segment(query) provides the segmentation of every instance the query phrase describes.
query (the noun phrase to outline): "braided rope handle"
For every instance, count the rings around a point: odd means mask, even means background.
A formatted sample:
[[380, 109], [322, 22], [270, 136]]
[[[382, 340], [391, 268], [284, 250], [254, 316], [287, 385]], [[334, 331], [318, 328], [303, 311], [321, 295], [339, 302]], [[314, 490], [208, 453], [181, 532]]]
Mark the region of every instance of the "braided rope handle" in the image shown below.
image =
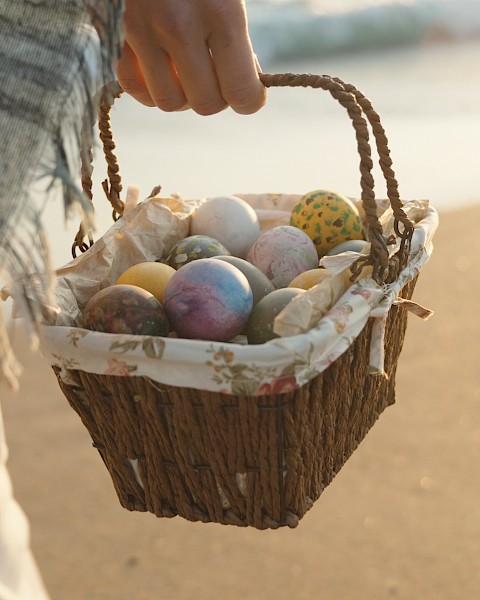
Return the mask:
[[[93, 206], [92, 176], [93, 170], [93, 148], [89, 147], [90, 148], [83, 147], [80, 155], [81, 161], [81, 179], [83, 192]], [[75, 236], [71, 249], [72, 256], [75, 258], [78, 250], [85, 252], [94, 244], [93, 239], [92, 232], [89, 230], [85, 220], [82, 220], [77, 233]], [[85, 242], [85, 237], [88, 237], [88, 242]]]
[[[358, 151], [360, 158], [360, 172], [361, 198], [366, 217], [369, 241], [371, 242], [370, 255], [360, 258], [354, 266], [353, 278], [367, 265], [373, 265], [373, 278], [379, 283], [393, 281], [407, 262], [414, 226], [404, 212], [398, 191], [398, 183], [393, 170], [387, 138], [379, 117], [368, 99], [352, 85], [344, 83], [341, 79], [323, 75], [286, 73], [271, 75], [261, 73], [260, 78], [265, 87], [308, 87], [325, 90], [346, 109], [355, 130]], [[380, 159], [379, 163], [387, 185], [387, 195], [394, 214], [396, 234], [401, 238], [400, 248], [390, 260], [387, 245], [392, 241], [386, 239], [377, 216], [377, 205], [375, 199], [372, 171], [373, 165], [369, 140], [368, 123], [371, 127]]]
[[[115, 154], [115, 145], [111, 126], [110, 111], [115, 101], [124, 92], [116, 82], [103, 88], [100, 100], [98, 118], [99, 133], [107, 165], [107, 179], [102, 182], [102, 187], [106, 196], [112, 207], [112, 218], [115, 222], [123, 213], [125, 203], [119, 198], [123, 188], [117, 158]], [[81, 151], [81, 171], [82, 189], [87, 198], [93, 203], [92, 181], [93, 165], [93, 149], [89, 148], [87, 153]], [[78, 249], [82, 253], [86, 252], [93, 244], [93, 238], [91, 232], [87, 230], [83, 220], [72, 244], [72, 257], [76, 258]], [[88, 244], [84, 241], [88, 234]]]
[[351, 84], [347, 84], [338, 78], [333, 78], [334, 81], [342, 85], [348, 93], [352, 93], [363, 111], [371, 127], [375, 139], [377, 152], [379, 156], [379, 163], [386, 182], [387, 195], [394, 214], [394, 231], [401, 240], [399, 251], [390, 260], [389, 268], [390, 272], [386, 279], [388, 281], [393, 281], [401, 270], [406, 266], [410, 249], [414, 226], [403, 210], [403, 203], [400, 198], [396, 176], [394, 171], [386, 134], [380, 120], [378, 113], [374, 110], [370, 100]]
[[[360, 157], [360, 173], [361, 199], [366, 217], [368, 236], [371, 246], [369, 255], [361, 256], [353, 268], [353, 278], [367, 265], [371, 265], [373, 269], [372, 277], [380, 284], [394, 280], [407, 262], [414, 226], [403, 210], [398, 190], [398, 183], [394, 172], [386, 135], [379, 116], [368, 99], [356, 88], [338, 78], [324, 75], [285, 73], [287, 74], [260, 74], [260, 79], [266, 87], [307, 87], [326, 90], [347, 112], [355, 131], [358, 153]], [[113, 208], [113, 219], [116, 220], [123, 212], [124, 203], [119, 199], [122, 188], [110, 121], [110, 110], [114, 102], [122, 93], [121, 88], [116, 84], [105, 89], [101, 101], [99, 116], [99, 124], [100, 134], [108, 167], [108, 180], [103, 182], [103, 189]], [[387, 194], [394, 216], [394, 230], [401, 240], [399, 249], [394, 256], [389, 258], [388, 246], [393, 240], [386, 239], [377, 215], [377, 205], [374, 192], [373, 166], [368, 125], [371, 127], [379, 158], [379, 162], [387, 187]], [[83, 252], [88, 248], [79, 237], [83, 234], [81, 226], [74, 245]], [[85, 181], [81, 177], [85, 192], [91, 195], [91, 185], [88, 181], [88, 174], [92, 173], [87, 168]]]
[[119, 168], [116, 156], [114, 152], [115, 148], [110, 118], [110, 111], [116, 99], [120, 97], [123, 91], [118, 84], [114, 85], [103, 91], [100, 103], [98, 123], [100, 136], [103, 146], [104, 153], [107, 164], [107, 171], [108, 179], [103, 181], [102, 186], [106, 196], [113, 208], [112, 217], [115, 222], [123, 214], [124, 208], [124, 203], [120, 198], [122, 187], [121, 177], [119, 172]]

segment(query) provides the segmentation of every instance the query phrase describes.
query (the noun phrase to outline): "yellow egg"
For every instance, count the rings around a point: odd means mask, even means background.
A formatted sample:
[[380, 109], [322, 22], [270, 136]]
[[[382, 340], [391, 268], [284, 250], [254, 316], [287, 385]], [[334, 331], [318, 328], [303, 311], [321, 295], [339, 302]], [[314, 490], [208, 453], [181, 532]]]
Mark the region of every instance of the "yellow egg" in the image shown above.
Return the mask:
[[351, 200], [344, 196], [328, 190], [315, 190], [304, 195], [296, 206], [292, 209], [290, 224], [304, 231], [312, 240], [316, 247], [319, 257], [326, 255], [331, 248], [345, 241], [356, 239], [364, 239], [363, 224], [358, 210]]
[[318, 268], [306, 271], [300, 274], [291, 281], [288, 287], [301, 288], [307, 290], [323, 281], [323, 280], [332, 276], [331, 272], [324, 268]]
[[118, 284], [126, 284], [135, 285], [148, 291], [156, 297], [162, 303], [165, 288], [172, 275], [176, 273], [176, 270], [168, 265], [157, 262], [143, 262], [132, 266], [122, 273], [115, 283]]

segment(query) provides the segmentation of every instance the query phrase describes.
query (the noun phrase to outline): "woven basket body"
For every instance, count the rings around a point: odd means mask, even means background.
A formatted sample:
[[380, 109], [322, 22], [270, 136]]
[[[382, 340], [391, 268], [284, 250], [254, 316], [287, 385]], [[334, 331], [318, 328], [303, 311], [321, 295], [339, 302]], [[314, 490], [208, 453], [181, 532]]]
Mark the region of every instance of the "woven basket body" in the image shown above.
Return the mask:
[[[389, 301], [383, 341], [381, 369], [373, 358], [378, 347], [378, 328], [372, 337], [373, 318], [384, 317], [381, 310], [372, 315], [370, 311], [352, 336], [335, 327], [339, 339], [351, 345], [343, 346], [325, 371], [314, 365], [312, 377], [302, 387], [283, 393], [276, 387], [268, 388], [272, 395], [239, 396], [232, 393], [200, 390], [191, 366], [179, 368], [184, 355], [175, 356], [171, 364], [177, 378], [172, 380], [155, 364], [152, 371], [107, 375], [95, 361], [109, 356], [108, 351], [87, 356], [71, 355], [68, 364], [56, 349], [52, 362], [60, 387], [86, 427], [111, 476], [121, 504], [129, 510], [153, 512], [157, 517], [181, 516], [192, 521], [211, 522], [264, 529], [296, 526], [348, 459], [384, 409], [395, 401], [395, 375], [407, 325], [407, 310], [393, 301], [401, 288], [401, 297], [411, 299], [418, 272], [431, 251], [428, 234], [420, 226], [418, 239], [414, 239], [414, 224], [403, 210], [383, 128], [369, 101], [356, 88], [324, 75], [260, 75], [265, 86], [324, 88], [346, 109], [354, 127], [360, 160], [362, 203], [371, 248], [368, 255], [362, 256], [351, 278], [359, 277], [364, 266], [371, 266], [376, 289]], [[386, 185], [393, 222], [392, 231], [385, 231], [379, 222], [371, 172], [373, 167], [367, 122], [371, 127]], [[119, 179], [109, 121], [106, 116], [99, 121], [111, 182], [103, 185], [117, 216], [122, 214]], [[87, 250], [82, 225], [73, 247]], [[285, 354], [287, 362], [296, 360], [293, 343]], [[166, 385], [153, 380], [157, 378], [177, 385]], [[108, 116], [108, 101], [100, 113]], [[357, 315], [363, 315], [367, 300], [363, 303]], [[319, 335], [319, 327], [304, 333]], [[256, 369], [259, 361], [248, 351]], [[307, 360], [304, 344], [300, 358]], [[396, 244], [392, 255], [387, 247]], [[82, 334], [73, 335], [77, 343]], [[315, 336], [316, 350], [321, 345]]]
[[[122, 377], [91, 374], [81, 371], [69, 372], [79, 385], [67, 385], [59, 378], [59, 383], [70, 404], [83, 421], [111, 476], [121, 504], [129, 510], [149, 511], [160, 517], [181, 516], [192, 521], [212, 522], [265, 529], [288, 525], [294, 527], [338, 472], [385, 408], [395, 401], [395, 372], [405, 333], [407, 312], [393, 305], [389, 313], [385, 341], [385, 368], [388, 378], [369, 374], [370, 321], [347, 351], [324, 372], [295, 392], [266, 396], [242, 397], [162, 385], [142, 377]], [[402, 296], [410, 299], [415, 281], [404, 287]]]

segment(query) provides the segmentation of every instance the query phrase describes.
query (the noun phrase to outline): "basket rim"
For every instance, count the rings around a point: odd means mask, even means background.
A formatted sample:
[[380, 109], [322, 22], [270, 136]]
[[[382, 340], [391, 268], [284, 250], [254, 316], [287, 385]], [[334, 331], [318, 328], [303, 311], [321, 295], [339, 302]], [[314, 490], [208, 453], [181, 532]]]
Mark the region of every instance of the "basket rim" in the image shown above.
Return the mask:
[[[44, 325], [41, 329], [41, 342], [45, 355], [52, 365], [59, 367], [67, 380], [69, 370], [81, 370], [100, 374], [126, 376], [144, 376], [158, 383], [183, 387], [188, 380], [195, 389], [232, 394], [258, 395], [282, 380], [288, 388], [300, 387], [322, 372], [349, 348], [372, 316], [382, 323], [403, 288], [416, 277], [432, 252], [432, 237], [437, 225], [438, 217], [436, 210], [429, 205], [415, 228], [409, 260], [394, 282], [381, 285], [367, 277], [354, 282], [312, 328], [303, 333], [282, 337], [257, 345], [243, 345], [238, 343], [96, 332], [70, 325]], [[372, 371], [383, 374], [383, 328], [377, 325], [372, 343], [372, 356], [378, 357], [372, 364]]]
[[[206, 391], [252, 395], [262, 395], [281, 381], [285, 384], [282, 391], [286, 392], [302, 386], [325, 370], [350, 347], [372, 317], [382, 322], [388, 314], [390, 308], [405, 285], [414, 279], [420, 267], [414, 263], [413, 268], [404, 270], [403, 275], [387, 291], [371, 280], [369, 288], [362, 285], [362, 279], [351, 287], [319, 322], [317, 326], [307, 332], [288, 337], [278, 338], [255, 346], [224, 342], [105, 333], [74, 327], [43, 325], [41, 331], [42, 349], [52, 365], [60, 367], [63, 378], [69, 379], [68, 371], [78, 369], [93, 373], [126, 376], [143, 376], [161, 384], [185, 387], [185, 382], [189, 381], [188, 387]], [[376, 340], [372, 339], [372, 347], [383, 348], [383, 328], [379, 329]], [[232, 376], [234, 365], [242, 365], [241, 371]], [[376, 372], [383, 373], [383, 365], [379, 365]], [[252, 377], [256, 377], [256, 383], [252, 383]]]

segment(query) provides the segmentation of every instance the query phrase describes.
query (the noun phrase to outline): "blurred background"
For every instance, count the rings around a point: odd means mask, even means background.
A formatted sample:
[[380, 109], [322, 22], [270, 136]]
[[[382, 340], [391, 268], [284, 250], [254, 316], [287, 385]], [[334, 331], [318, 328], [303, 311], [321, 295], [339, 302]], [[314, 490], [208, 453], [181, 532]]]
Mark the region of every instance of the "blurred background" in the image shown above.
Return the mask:
[[[480, 180], [477, 148], [480, 137], [480, 1], [470, 0], [246, 0], [252, 42], [264, 72], [277, 73], [286, 72], [328, 74], [355, 85], [373, 102], [386, 130], [403, 199], [429, 198], [440, 211], [454, 209], [478, 201]], [[228, 110], [216, 116], [202, 117], [190, 112], [166, 114], [157, 109], [144, 107], [124, 95], [113, 108], [113, 129], [124, 187], [139, 185], [141, 198], [146, 197], [154, 186], [161, 185], [163, 194], [197, 198], [240, 192], [281, 192], [304, 193], [315, 188], [329, 188], [353, 197], [360, 194], [358, 160], [353, 129], [346, 113], [324, 90], [270, 89], [268, 105], [257, 114], [245, 117]], [[71, 222], [66, 230], [62, 227], [60, 206], [51, 203], [46, 220], [52, 235], [56, 265], [70, 260], [70, 246], [78, 223]], [[96, 148], [95, 201], [99, 226], [97, 237], [111, 224], [111, 212], [100, 185], [106, 173], [100, 148]], [[386, 196], [380, 173], [376, 171], [377, 197]]]

